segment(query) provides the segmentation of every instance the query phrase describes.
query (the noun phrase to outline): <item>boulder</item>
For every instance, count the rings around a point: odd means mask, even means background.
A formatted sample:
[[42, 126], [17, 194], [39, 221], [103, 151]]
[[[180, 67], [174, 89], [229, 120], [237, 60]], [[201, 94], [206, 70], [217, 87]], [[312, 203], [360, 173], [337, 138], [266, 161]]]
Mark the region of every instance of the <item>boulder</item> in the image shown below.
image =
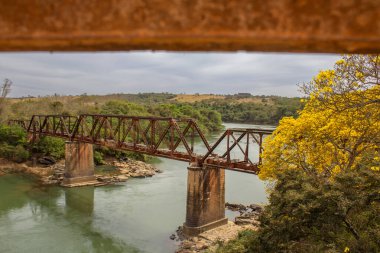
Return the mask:
[[250, 206], [249, 204], [249, 208], [251, 208], [253, 212], [256, 212], [261, 213], [263, 211], [263, 207], [259, 205], [255, 204], [251, 204]]
[[117, 176], [118, 181], [123, 182], [127, 181], [128, 177], [129, 176], [122, 175], [118, 175], [120, 176]]
[[40, 164], [47, 165], [52, 165], [56, 163], [56, 161], [53, 157], [47, 156], [46, 156], [39, 158], [38, 161]]
[[243, 212], [247, 210], [247, 207], [241, 204], [234, 204], [226, 202], [226, 204], [225, 205], [228, 210], [235, 211]]

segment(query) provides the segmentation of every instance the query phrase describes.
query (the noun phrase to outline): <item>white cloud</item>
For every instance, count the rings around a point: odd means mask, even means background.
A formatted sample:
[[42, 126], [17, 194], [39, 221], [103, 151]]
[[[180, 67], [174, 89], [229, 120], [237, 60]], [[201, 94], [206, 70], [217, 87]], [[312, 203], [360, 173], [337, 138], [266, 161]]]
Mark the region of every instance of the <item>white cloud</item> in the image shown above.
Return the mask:
[[291, 96], [299, 96], [297, 84], [309, 81], [319, 70], [331, 68], [340, 55], [301, 54], [245, 53], [180, 53], [158, 52], [132, 52], [128, 53], [0, 53], [0, 79], [10, 78], [14, 84], [11, 95], [13, 97], [30, 95], [69, 94], [80, 94], [84, 93], [95, 94], [152, 92], [195, 93], [216, 93], [221, 94], [243, 92], [249, 92], [256, 94]]

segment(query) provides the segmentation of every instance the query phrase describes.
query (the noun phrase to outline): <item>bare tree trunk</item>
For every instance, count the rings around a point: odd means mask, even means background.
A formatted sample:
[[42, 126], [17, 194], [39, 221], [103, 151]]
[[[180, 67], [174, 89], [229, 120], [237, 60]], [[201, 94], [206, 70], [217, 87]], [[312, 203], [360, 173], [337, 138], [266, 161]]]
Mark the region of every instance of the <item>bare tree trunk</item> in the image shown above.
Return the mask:
[[3, 85], [1, 87], [0, 105], [0, 115], [1, 119], [3, 117], [3, 113], [5, 100], [10, 91], [12, 83], [12, 81], [8, 79], [5, 79]]

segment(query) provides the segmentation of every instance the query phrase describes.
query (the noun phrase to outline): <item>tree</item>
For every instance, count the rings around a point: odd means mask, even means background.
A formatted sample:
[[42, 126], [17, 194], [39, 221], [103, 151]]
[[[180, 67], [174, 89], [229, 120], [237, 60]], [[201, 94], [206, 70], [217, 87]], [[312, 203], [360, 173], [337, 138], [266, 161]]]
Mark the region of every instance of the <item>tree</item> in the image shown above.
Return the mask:
[[0, 114], [1, 116], [3, 112], [5, 99], [9, 93], [11, 88], [12, 82], [11, 80], [7, 79], [5, 79], [3, 84], [1, 88], [0, 105]]
[[373, 55], [345, 56], [336, 63], [333, 70], [321, 71], [310, 83], [304, 84], [301, 88], [309, 96], [298, 118], [289, 117], [282, 119], [274, 134], [267, 138], [264, 146], [263, 163], [259, 177], [274, 180], [271, 185], [269, 203], [260, 217], [260, 226], [257, 232], [241, 236], [217, 252], [295, 252], [352, 252], [380, 252], [380, 139], [380, 112], [379, 57]]
[[55, 102], [51, 102], [49, 105], [50, 109], [52, 110], [54, 114], [60, 114], [62, 111], [64, 106], [61, 102], [57, 101], [53, 101]]
[[315, 177], [299, 170], [288, 170], [278, 174], [278, 180], [270, 195], [269, 204], [260, 217], [261, 226], [257, 233], [245, 247], [247, 250], [242, 252], [273, 253], [278, 252], [308, 253], [321, 252], [380, 252], [380, 246], [380, 192], [380, 174], [374, 171], [363, 168], [339, 174], [333, 180], [322, 182], [314, 179]]
[[310, 83], [304, 84], [301, 88], [309, 97], [305, 102], [305, 106], [298, 118], [287, 117], [282, 119], [274, 134], [267, 138], [264, 148], [263, 159], [260, 176], [263, 179], [277, 179], [277, 171], [294, 170], [301, 170], [311, 175], [329, 178], [339, 173], [357, 168], [362, 162], [369, 162], [369, 167], [375, 170], [379, 169], [380, 133], [380, 57], [376, 55], [344, 56], [342, 60], [337, 61], [333, 70], [321, 71]]

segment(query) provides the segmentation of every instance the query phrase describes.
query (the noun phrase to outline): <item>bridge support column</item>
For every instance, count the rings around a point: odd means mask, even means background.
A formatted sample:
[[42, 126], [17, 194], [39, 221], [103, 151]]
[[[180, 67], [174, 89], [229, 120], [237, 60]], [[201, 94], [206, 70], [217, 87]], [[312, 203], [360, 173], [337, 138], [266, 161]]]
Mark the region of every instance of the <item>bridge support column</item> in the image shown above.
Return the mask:
[[229, 221], [225, 217], [225, 171], [222, 169], [203, 166], [205, 167], [194, 167], [190, 166], [188, 169], [187, 208], [186, 206], [186, 221], [184, 225], [184, 233], [189, 236], [194, 236], [207, 230], [226, 224]]
[[91, 144], [79, 142], [71, 142], [67, 141], [65, 145], [65, 169], [64, 178], [62, 186], [73, 187], [73, 186], [90, 185], [97, 183], [96, 178], [94, 175], [93, 147], [93, 145]]

